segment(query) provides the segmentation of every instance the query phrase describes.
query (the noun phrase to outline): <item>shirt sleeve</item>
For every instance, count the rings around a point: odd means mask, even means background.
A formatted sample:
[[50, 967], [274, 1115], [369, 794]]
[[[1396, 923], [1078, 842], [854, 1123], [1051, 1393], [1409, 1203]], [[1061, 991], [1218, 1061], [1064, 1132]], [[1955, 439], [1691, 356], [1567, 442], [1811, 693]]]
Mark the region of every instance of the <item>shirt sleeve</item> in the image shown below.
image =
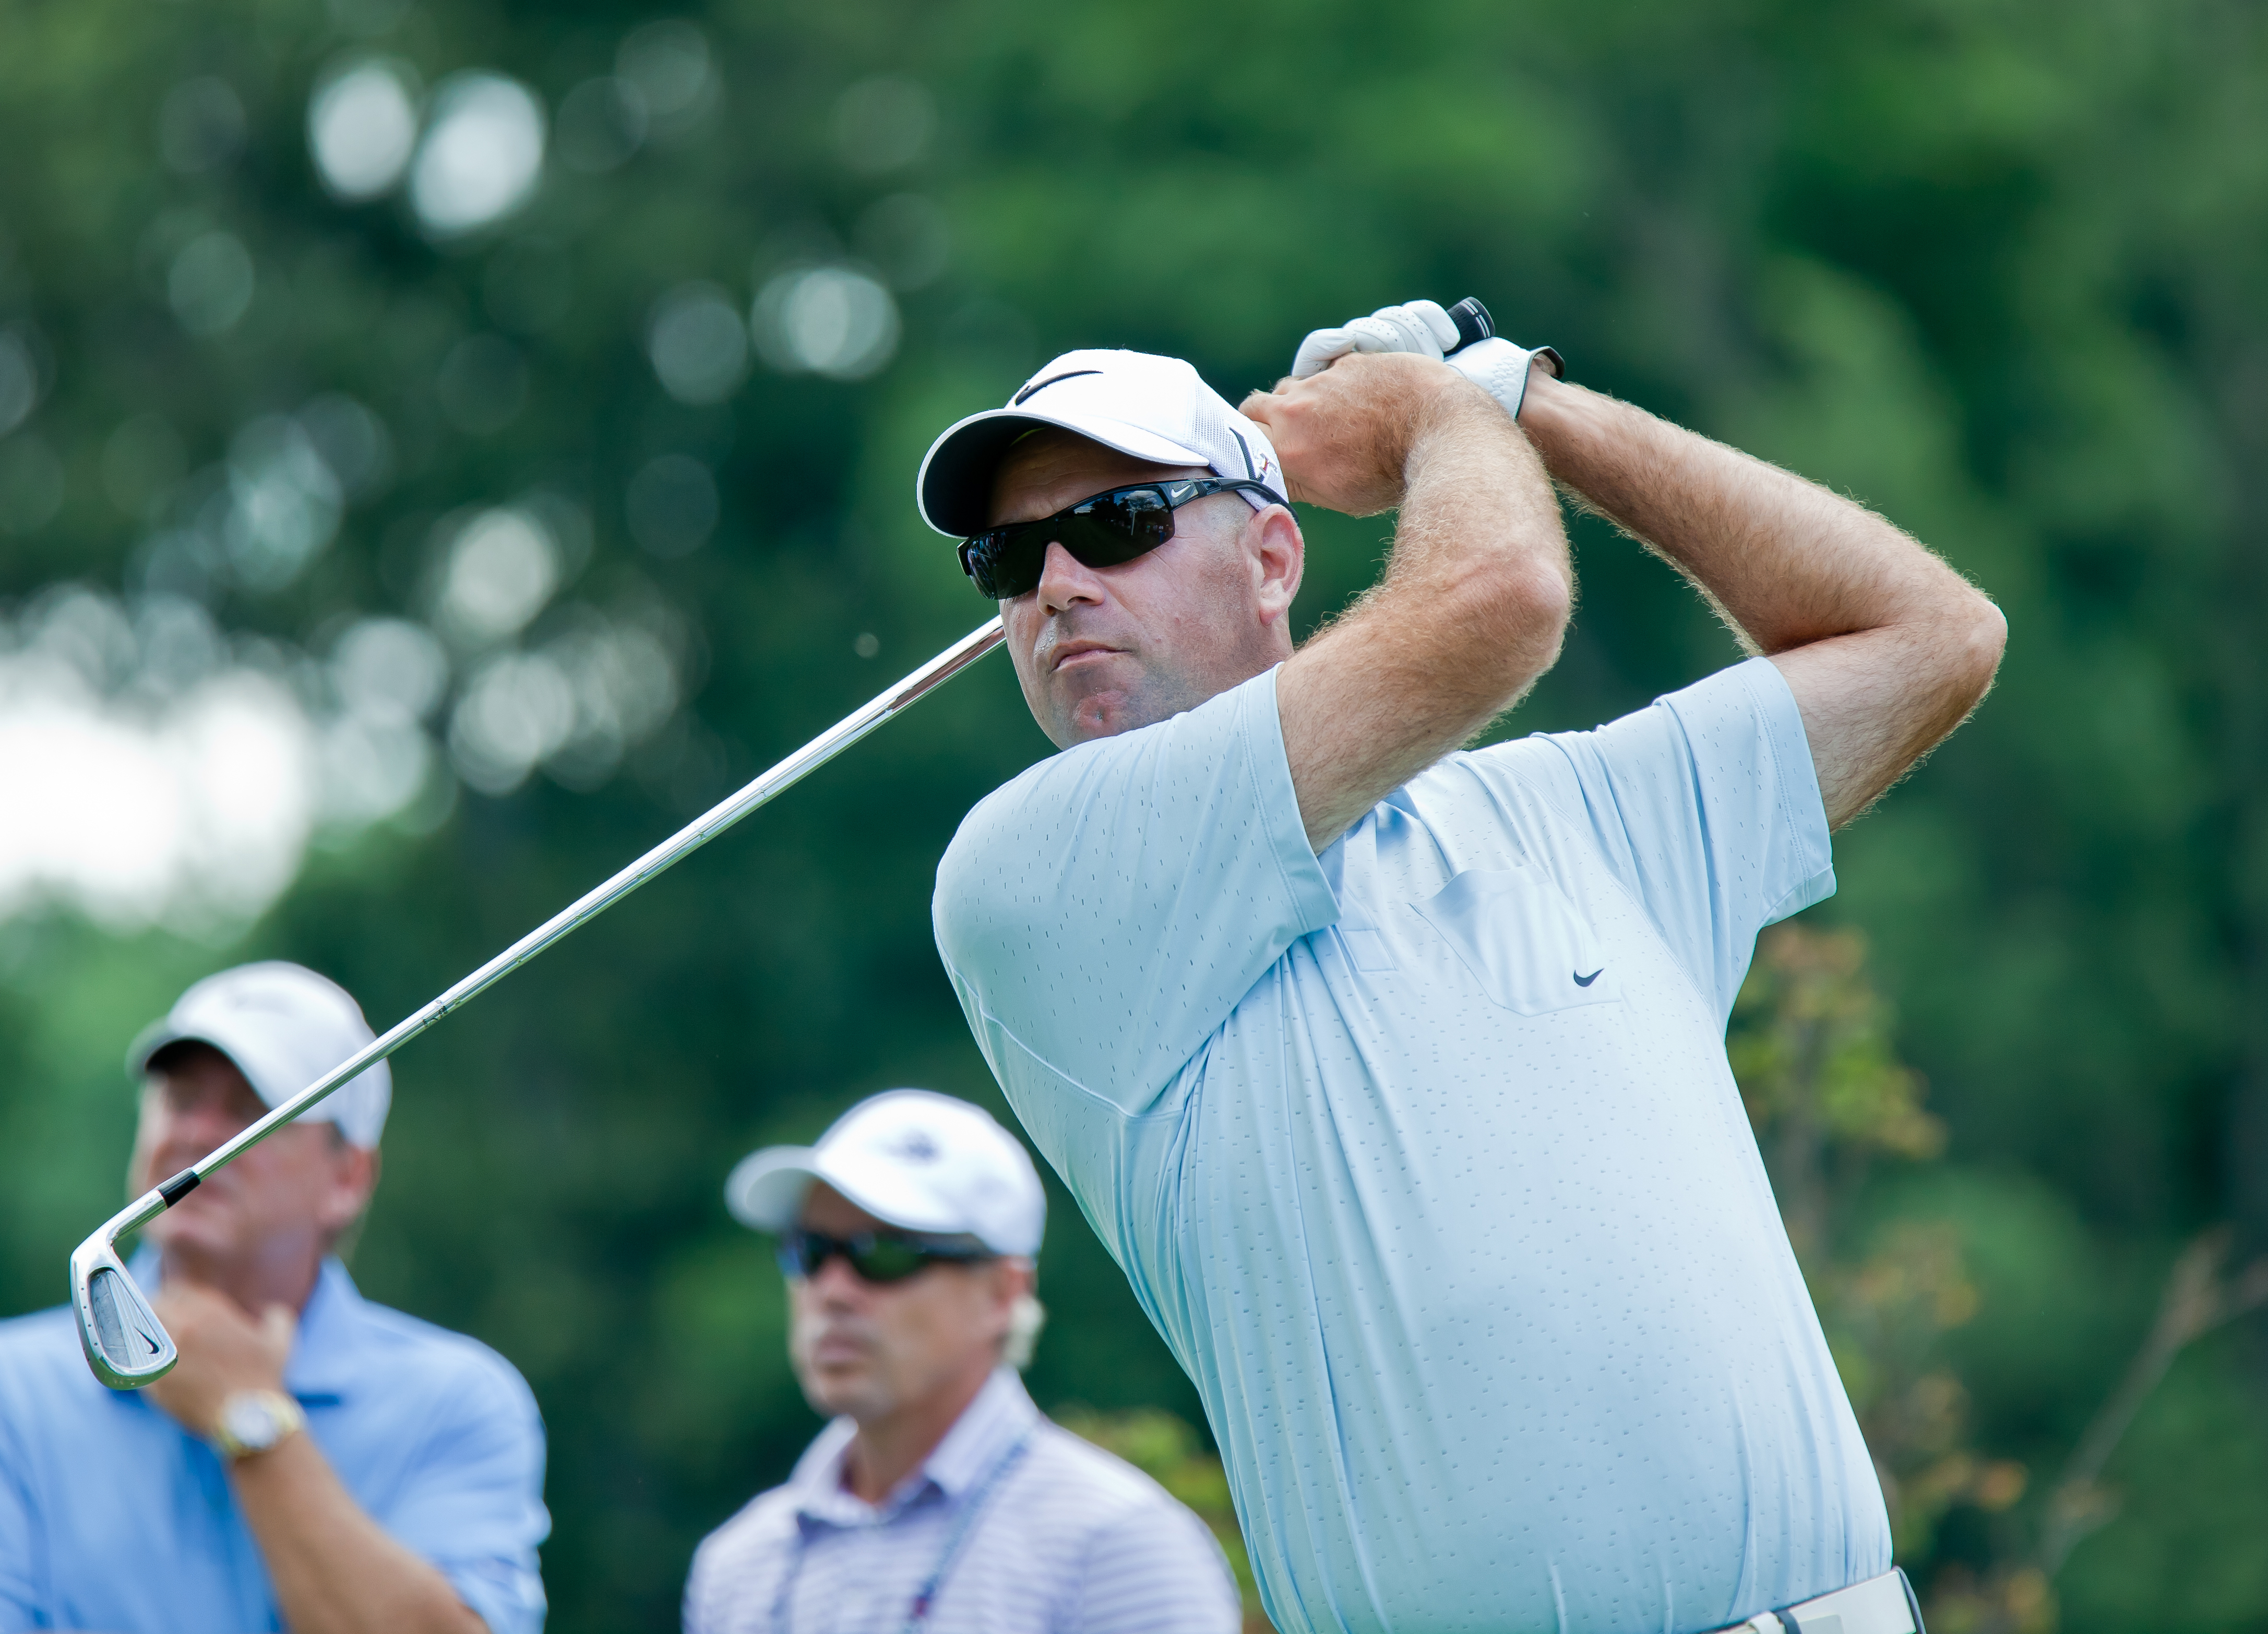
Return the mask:
[[498, 1358], [470, 1373], [462, 1387], [449, 1392], [445, 1416], [434, 1426], [418, 1476], [379, 1520], [394, 1538], [439, 1569], [494, 1634], [539, 1634], [547, 1611], [536, 1550], [550, 1524], [541, 1499], [545, 1451], [541, 1417], [525, 1382]]
[[1484, 750], [1466, 758], [1484, 778], [1513, 778], [1535, 784], [1569, 817], [1582, 824], [1706, 997], [1727, 1018], [1763, 929], [1831, 894], [1835, 887], [1828, 826], [1800, 710], [1778, 667], [1762, 657], [1729, 668], [1593, 732], [1543, 735]]
[[681, 1614], [682, 1634], [723, 1634], [731, 1628], [753, 1629], [772, 1610], [783, 1573], [796, 1545], [796, 1525], [792, 1499], [778, 1489], [757, 1497], [702, 1542], [695, 1552], [681, 1599]]
[[992, 795], [967, 818], [940, 865], [933, 914], [939, 949], [983, 1048], [1014, 1101], [1017, 1059], [1027, 1055], [1067, 1086], [1128, 1115], [1144, 1110], [1292, 942], [1336, 921], [1338, 906], [1306, 839], [1283, 747], [1273, 669], [1171, 720], [1063, 752]]
[[1069, 1629], [1075, 1634], [1236, 1634], [1242, 1625], [1242, 1606], [1233, 1574], [1218, 1542], [1195, 1513], [1160, 1493], [1161, 1501], [1144, 1505], [1099, 1535], [1090, 1555]]

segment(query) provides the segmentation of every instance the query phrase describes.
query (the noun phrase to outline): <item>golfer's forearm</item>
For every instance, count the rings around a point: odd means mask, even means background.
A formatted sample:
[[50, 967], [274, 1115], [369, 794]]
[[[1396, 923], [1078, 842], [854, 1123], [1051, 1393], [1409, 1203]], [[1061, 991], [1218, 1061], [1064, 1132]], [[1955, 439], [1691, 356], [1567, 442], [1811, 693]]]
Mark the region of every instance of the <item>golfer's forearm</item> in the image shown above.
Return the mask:
[[1918, 619], [1975, 599], [1975, 592], [1934, 556], [1883, 519], [1816, 484], [1616, 400], [1539, 374], [1533, 379], [1520, 418], [1554, 477], [1592, 508], [1675, 563], [1701, 587], [1743, 638], [1760, 652], [1776, 653], [1817, 640]]
[[1572, 576], [1558, 509], [1535, 453], [1477, 393], [1469, 411], [1445, 415], [1411, 445], [1391, 562], [1383, 578], [1350, 613], [1295, 654], [1278, 680], [1278, 708], [1300, 813], [1312, 844], [1325, 846], [1386, 794], [1465, 739], [1522, 694], [1557, 656], [1572, 599]]
[[1936, 556], [1889, 522], [1820, 486], [1614, 400], [1555, 380], [1533, 379], [1521, 419], [1556, 479], [1600, 512], [1673, 563], [1701, 588], [1747, 645], [1775, 658], [1803, 715], [1829, 821], [1838, 825], [1858, 813], [1964, 718], [1990, 686], [2006, 636], [1999, 610]]
[[232, 1478], [241, 1510], [261, 1550], [285, 1625], [296, 1634], [482, 1634], [485, 1626], [437, 1569], [390, 1537], [358, 1507], [308, 1435], [299, 1434], [232, 1466]]

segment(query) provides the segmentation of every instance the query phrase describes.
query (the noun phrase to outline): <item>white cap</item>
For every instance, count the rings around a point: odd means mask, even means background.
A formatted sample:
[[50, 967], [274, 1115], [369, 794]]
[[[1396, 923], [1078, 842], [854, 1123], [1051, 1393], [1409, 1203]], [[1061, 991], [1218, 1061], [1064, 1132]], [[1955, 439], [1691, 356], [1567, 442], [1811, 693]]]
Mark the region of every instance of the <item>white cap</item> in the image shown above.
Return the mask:
[[1045, 1198], [1036, 1170], [1021, 1144], [981, 1108], [952, 1097], [920, 1089], [895, 1089], [873, 1096], [848, 1111], [811, 1147], [777, 1146], [758, 1151], [738, 1163], [725, 1183], [725, 1201], [735, 1218], [755, 1229], [777, 1233], [795, 1224], [812, 1181], [823, 1181], [864, 1211], [902, 1229], [932, 1233], [974, 1235], [998, 1255], [1036, 1255], [1044, 1229]]
[[[1167, 466], [1203, 466], [1226, 478], [1260, 481], [1280, 498], [1285, 487], [1272, 444], [1262, 426], [1235, 410], [1183, 360], [1123, 350], [1080, 350], [1063, 354], [1035, 373], [1004, 408], [968, 416], [952, 425], [932, 444], [917, 478], [917, 502], [924, 520], [939, 533], [956, 537], [972, 536], [988, 527], [993, 477], [1008, 447], [1027, 431], [1044, 425], [1063, 428], [1140, 460]], [[1261, 495], [1242, 491], [1256, 511], [1270, 502]]]
[[[166, 1017], [145, 1028], [129, 1050], [128, 1072], [139, 1078], [156, 1052], [178, 1041], [206, 1042], [229, 1058], [270, 1108], [287, 1100], [369, 1044], [374, 1036], [356, 1001], [339, 985], [298, 964], [269, 961], [238, 967], [202, 979], [186, 990]], [[362, 1149], [377, 1147], [390, 1104], [391, 1079], [388, 1064], [379, 1061], [305, 1113], [302, 1122], [335, 1122], [346, 1141]]]

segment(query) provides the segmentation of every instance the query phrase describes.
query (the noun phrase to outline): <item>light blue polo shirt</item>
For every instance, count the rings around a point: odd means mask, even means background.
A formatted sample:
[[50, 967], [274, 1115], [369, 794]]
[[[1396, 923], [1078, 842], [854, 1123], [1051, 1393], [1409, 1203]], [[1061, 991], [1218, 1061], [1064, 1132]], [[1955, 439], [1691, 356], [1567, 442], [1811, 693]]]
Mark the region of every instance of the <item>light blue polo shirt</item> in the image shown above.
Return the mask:
[[[105, 1630], [105, 1634], [242, 1634], [283, 1628], [268, 1573], [216, 1453], [139, 1394], [110, 1392], [90, 1375], [69, 1309], [58, 1308], [0, 1323], [0, 1634], [34, 1629]], [[534, 1401], [515, 1369], [483, 1344], [362, 1299], [343, 1266], [327, 1260], [301, 1321], [284, 1383], [306, 1412], [309, 1432], [357, 1505], [394, 1539], [438, 1568], [495, 1634], [538, 1634], [546, 1611], [535, 1552], [549, 1527], [541, 1498], [545, 1439]], [[156, 1256], [144, 1252], [132, 1269], [145, 1288], [155, 1287]]]
[[1391, 795], [1318, 857], [1305, 839], [1282, 744], [1272, 671], [1161, 725], [1075, 747], [1035, 767], [972, 811], [941, 863], [934, 912], [939, 946], [982, 1049], [1034, 1140], [1060, 1172], [1206, 1402], [1270, 1617], [1281, 1630], [1679, 1631], [1713, 1629], [1887, 1571], [1890, 1540], [1878, 1483], [1786, 1239], [1723, 1049], [1725, 1025], [1760, 929], [1832, 892], [1828, 833], [1799, 710], [1776, 667], [1756, 659], [1592, 732], [1540, 736], [1448, 757]]

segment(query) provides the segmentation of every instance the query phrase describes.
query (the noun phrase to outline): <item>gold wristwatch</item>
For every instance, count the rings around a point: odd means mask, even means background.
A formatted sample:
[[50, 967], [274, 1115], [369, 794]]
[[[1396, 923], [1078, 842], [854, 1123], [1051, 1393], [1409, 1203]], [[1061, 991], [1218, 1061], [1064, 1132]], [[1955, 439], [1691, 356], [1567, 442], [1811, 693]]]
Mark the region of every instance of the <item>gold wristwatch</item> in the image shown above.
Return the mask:
[[304, 1410], [291, 1396], [277, 1390], [259, 1389], [234, 1391], [223, 1400], [211, 1439], [226, 1462], [269, 1450], [306, 1426]]

